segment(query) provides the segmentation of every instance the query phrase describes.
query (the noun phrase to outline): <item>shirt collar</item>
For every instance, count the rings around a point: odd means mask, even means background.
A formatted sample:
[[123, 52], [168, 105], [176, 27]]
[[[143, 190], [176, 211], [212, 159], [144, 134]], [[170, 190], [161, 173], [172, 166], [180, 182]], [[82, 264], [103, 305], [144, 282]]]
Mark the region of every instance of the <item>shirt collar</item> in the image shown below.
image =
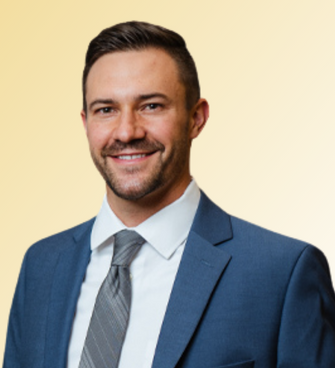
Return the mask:
[[[165, 207], [137, 226], [131, 229], [136, 231], [152, 246], [164, 257], [168, 259], [175, 251], [186, 239], [190, 230], [200, 199], [200, 190], [193, 179], [182, 196], [174, 202]], [[92, 251], [97, 248], [113, 235], [118, 232], [127, 228], [115, 214], [111, 209], [105, 195], [100, 211], [97, 216], [92, 230], [91, 241], [91, 247]]]

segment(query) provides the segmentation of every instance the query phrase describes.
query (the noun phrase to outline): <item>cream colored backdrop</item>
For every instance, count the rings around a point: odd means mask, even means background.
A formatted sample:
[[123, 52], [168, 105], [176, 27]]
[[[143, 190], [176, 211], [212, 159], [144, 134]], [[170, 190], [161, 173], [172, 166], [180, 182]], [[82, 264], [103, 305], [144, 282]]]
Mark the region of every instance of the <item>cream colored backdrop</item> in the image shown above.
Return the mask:
[[197, 181], [210, 197], [230, 213], [275, 231], [313, 243], [325, 252], [335, 276], [335, 209], [335, 110], [335, 2], [331, 0], [226, 0], [114, 1], [100, 0], [16, 1], [2, 0], [0, 7], [1, 45], [1, 82], [0, 86], [1, 100], [1, 247], [2, 251], [0, 271], [1, 291], [0, 349], [3, 349], [9, 310], [22, 258], [29, 245], [41, 238], [70, 227], [94, 216], [99, 209], [104, 192], [104, 185], [90, 160], [79, 114], [81, 107], [81, 75], [87, 43], [102, 29], [116, 23], [129, 20], [144, 20], [171, 28], [184, 36], [197, 63], [203, 94], [211, 104], [211, 116], [207, 127], [193, 147], [192, 172]]

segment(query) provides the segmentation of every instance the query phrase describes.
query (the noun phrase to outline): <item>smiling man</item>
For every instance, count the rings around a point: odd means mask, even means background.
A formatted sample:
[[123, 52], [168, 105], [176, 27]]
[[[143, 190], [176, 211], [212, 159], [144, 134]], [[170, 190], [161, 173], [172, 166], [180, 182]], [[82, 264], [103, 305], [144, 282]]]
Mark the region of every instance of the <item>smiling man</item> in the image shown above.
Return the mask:
[[[105, 54], [94, 63], [87, 77], [86, 86], [86, 100], [87, 108], [81, 113], [90, 146], [92, 157], [98, 169], [107, 183], [107, 199], [115, 214], [128, 226], [135, 226], [181, 196], [191, 181], [189, 169], [189, 161], [191, 141], [199, 134], [208, 117], [208, 105], [205, 99], [195, 100], [188, 109], [186, 102], [186, 89], [181, 81], [176, 63], [166, 51], [153, 46], [140, 50], [121, 51]], [[129, 206], [129, 211], [125, 211]]]
[[201, 97], [196, 68], [183, 40], [178, 34], [158, 26], [140, 22], [128, 22], [103, 30], [89, 45], [83, 77], [83, 110], [81, 114], [94, 163], [106, 182], [106, 195], [97, 218], [34, 244], [26, 254], [14, 298], [9, 323], [4, 368], [241, 368], [273, 368], [278, 367], [330, 368], [335, 366], [335, 298], [326, 260], [321, 252], [312, 246], [271, 232], [229, 215], [212, 203], [191, 177], [189, 164], [191, 144], [204, 127], [209, 115], [208, 102]]

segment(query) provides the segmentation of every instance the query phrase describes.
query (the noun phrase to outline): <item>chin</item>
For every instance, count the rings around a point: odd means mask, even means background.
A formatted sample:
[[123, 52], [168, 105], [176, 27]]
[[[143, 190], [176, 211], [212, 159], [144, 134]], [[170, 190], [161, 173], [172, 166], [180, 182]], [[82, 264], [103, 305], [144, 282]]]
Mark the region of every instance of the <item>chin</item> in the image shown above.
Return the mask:
[[138, 182], [130, 181], [122, 185], [122, 183], [114, 183], [110, 181], [106, 181], [108, 186], [113, 192], [118, 197], [126, 200], [133, 201], [139, 200], [159, 189], [163, 185], [159, 177], [158, 179], [143, 183]]

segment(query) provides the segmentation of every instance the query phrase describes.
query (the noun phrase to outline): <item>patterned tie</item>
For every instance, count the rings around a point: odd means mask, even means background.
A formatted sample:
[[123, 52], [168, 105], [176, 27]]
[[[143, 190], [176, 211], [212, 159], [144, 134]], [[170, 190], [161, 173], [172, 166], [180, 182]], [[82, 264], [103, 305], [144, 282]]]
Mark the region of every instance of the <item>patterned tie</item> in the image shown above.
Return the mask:
[[141, 236], [134, 231], [127, 230], [123, 230], [115, 234], [114, 247], [114, 254], [109, 272], [100, 289], [96, 300], [80, 361], [79, 368], [117, 368], [128, 323], [131, 298], [131, 286], [129, 266], [139, 250], [141, 246], [145, 241]]

